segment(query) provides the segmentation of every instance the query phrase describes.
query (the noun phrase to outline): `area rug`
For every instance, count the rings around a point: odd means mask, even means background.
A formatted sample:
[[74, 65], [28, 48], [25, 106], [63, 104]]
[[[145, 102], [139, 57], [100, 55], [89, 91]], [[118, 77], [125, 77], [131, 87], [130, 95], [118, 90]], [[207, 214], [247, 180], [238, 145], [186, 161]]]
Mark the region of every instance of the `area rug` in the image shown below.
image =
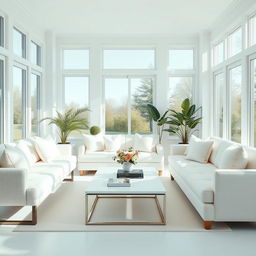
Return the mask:
[[[16, 232], [41, 232], [45, 231], [50, 232], [66, 232], [107, 231], [129, 232], [139, 231], [143, 232], [148, 231], [154, 232], [183, 231], [206, 231], [203, 227], [202, 220], [194, 208], [175, 182], [171, 182], [169, 177], [160, 177], [167, 191], [166, 205], [167, 211], [167, 224], [163, 226], [154, 226], [150, 225], [140, 226], [128, 226], [124, 225], [120, 226], [115, 225], [109, 226], [102, 225], [100, 226], [91, 226], [85, 225], [85, 199], [84, 192], [87, 185], [93, 177], [85, 177], [77, 177], [76, 181], [72, 182], [67, 182], [62, 185], [56, 193], [48, 197], [38, 208], [38, 224], [35, 226], [1, 226], [0, 230], [10, 230]], [[154, 201], [149, 199], [101, 199], [96, 207], [92, 221], [113, 220], [127, 220], [131, 219], [136, 220], [159, 221], [159, 215]], [[214, 223], [213, 227], [210, 231], [230, 231], [231, 229], [224, 223]]]

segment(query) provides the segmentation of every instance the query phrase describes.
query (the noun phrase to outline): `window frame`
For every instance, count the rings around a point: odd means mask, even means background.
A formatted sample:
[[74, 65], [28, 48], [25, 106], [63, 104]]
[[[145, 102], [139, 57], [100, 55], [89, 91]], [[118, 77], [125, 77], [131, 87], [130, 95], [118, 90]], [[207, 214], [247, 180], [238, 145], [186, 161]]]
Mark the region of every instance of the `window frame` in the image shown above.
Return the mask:
[[[227, 59], [231, 58], [238, 55], [238, 54], [242, 54], [241, 53], [244, 49], [244, 29], [242, 25], [240, 23], [239, 26], [238, 26], [231, 31], [231, 32], [227, 34], [226, 41], [226, 53]], [[231, 55], [231, 48], [232, 50], [230, 43], [230, 39], [232, 35], [236, 33], [236, 32], [241, 29], [241, 51], [238, 52], [238, 53]]]
[[[247, 26], [248, 35], [247, 38], [247, 46], [250, 47], [255, 46], [256, 44], [256, 35], [255, 38], [255, 42], [253, 45], [252, 40], [252, 35], [251, 31], [252, 33], [251, 24], [251, 20], [254, 19], [256, 20], [256, 12], [254, 12], [254, 13], [249, 16], [248, 15]], [[255, 32], [256, 30], [256, 25], [255, 27]]]
[[[37, 42], [36, 44], [35, 40], [30, 40], [30, 61], [32, 64], [33, 65], [37, 65], [35, 66], [41, 67], [42, 65], [42, 46], [40, 46]], [[36, 47], [36, 63], [33, 63], [31, 57], [32, 48], [32, 44], [34, 44]]]
[[[131, 112], [131, 79], [136, 79], [142, 78], [140, 79], [147, 78], [151, 78], [153, 82], [152, 92], [152, 97], [153, 105], [155, 101], [156, 89], [156, 76], [154, 75], [138, 75], [140, 74], [134, 75], [126, 75], [122, 74], [124, 75], [105, 75], [104, 74], [102, 83], [103, 85], [102, 92], [103, 112], [103, 123], [104, 133], [107, 134], [108, 134], [106, 131], [106, 117], [105, 112], [106, 114], [105, 103], [105, 80], [108, 79], [127, 79], [128, 81], [128, 112], [127, 110], [128, 128], [127, 133], [123, 133], [126, 135], [132, 135], [136, 133], [131, 133], [131, 124], [132, 126], [131, 117], [132, 117]], [[153, 128], [151, 133], [147, 133], [146, 135], [154, 134], [156, 133], [156, 129], [154, 125], [152, 125], [152, 129]], [[143, 133], [140, 134], [144, 135]]]
[[5, 48], [6, 46], [6, 28], [5, 30], [6, 24], [6, 20], [4, 15], [0, 12], [0, 20], [2, 20], [2, 22], [0, 22], [0, 47]]

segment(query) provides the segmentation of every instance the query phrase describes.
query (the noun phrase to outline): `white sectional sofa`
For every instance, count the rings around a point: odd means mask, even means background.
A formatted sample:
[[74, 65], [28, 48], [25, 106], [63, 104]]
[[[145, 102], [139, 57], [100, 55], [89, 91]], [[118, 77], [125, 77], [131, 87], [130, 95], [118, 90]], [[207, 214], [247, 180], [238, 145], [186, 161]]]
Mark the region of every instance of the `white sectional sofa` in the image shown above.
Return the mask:
[[[179, 186], [193, 205], [203, 219], [205, 228], [210, 229], [213, 221], [219, 222], [238, 221], [256, 221], [256, 203], [255, 199], [256, 193], [256, 148], [243, 147], [247, 159], [247, 163], [245, 169], [222, 169], [218, 167], [223, 156], [232, 145], [237, 145], [236, 143], [215, 137], [210, 139], [214, 141], [211, 154], [208, 163], [201, 163], [186, 159], [186, 152], [189, 146], [187, 145], [171, 145], [171, 154], [168, 159], [171, 179], [176, 181]], [[236, 157], [235, 160], [236, 162], [239, 157]]]
[[[59, 152], [54, 158], [47, 162], [43, 162], [40, 158], [32, 138], [20, 141], [15, 144], [0, 144], [0, 206], [32, 206], [32, 221], [15, 221], [1, 220], [0, 216], [0, 224], [5, 225], [16, 225], [20, 224], [35, 225], [37, 222], [37, 206], [41, 204], [50, 194], [55, 192], [61, 185], [64, 180], [73, 181], [73, 171], [76, 167], [76, 157], [71, 155], [71, 146], [57, 146]], [[16, 155], [14, 158], [16, 167], [3, 168], [3, 157], [7, 158], [5, 150], [14, 151], [14, 155], [18, 144], [23, 146], [19, 150], [23, 149], [30, 156], [28, 168], [24, 168], [21, 164], [24, 162], [23, 155], [20, 160]], [[71, 178], [64, 179], [70, 175], [71, 175]], [[11, 153], [8, 151], [8, 158]]]
[[[164, 170], [164, 151], [162, 145], [158, 143], [158, 136], [154, 135], [144, 135], [139, 138], [142, 142], [138, 144], [138, 141], [135, 141], [135, 137], [140, 135], [98, 135], [99, 136], [93, 140], [96, 140], [97, 146], [92, 149], [91, 145], [87, 146], [89, 142], [87, 137], [83, 145], [81, 145], [77, 148], [78, 162], [78, 170], [96, 170], [101, 167], [111, 166], [116, 167], [120, 167], [120, 164], [114, 162], [113, 157], [118, 149], [128, 149], [130, 146], [139, 151], [138, 163], [133, 168], [150, 167], [154, 167], [158, 170]], [[148, 149], [143, 146], [143, 139], [148, 139], [152, 141], [152, 145]], [[109, 141], [111, 141], [111, 139], [114, 144], [117, 137], [118, 136], [119, 140], [118, 145], [109, 145]]]

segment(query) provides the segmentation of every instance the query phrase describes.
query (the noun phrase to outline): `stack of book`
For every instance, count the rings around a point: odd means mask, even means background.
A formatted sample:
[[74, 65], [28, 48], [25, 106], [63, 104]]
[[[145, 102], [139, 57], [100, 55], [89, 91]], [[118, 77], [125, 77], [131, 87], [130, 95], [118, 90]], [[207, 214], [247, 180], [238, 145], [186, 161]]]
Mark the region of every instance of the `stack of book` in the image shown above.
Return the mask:
[[143, 170], [141, 169], [134, 169], [130, 171], [125, 171], [122, 169], [118, 169], [117, 174], [117, 178], [130, 178], [134, 179], [139, 178], [143, 178], [144, 176], [143, 174]]
[[109, 187], [129, 187], [131, 186], [130, 181], [128, 178], [120, 179], [113, 178], [109, 178], [107, 185]]

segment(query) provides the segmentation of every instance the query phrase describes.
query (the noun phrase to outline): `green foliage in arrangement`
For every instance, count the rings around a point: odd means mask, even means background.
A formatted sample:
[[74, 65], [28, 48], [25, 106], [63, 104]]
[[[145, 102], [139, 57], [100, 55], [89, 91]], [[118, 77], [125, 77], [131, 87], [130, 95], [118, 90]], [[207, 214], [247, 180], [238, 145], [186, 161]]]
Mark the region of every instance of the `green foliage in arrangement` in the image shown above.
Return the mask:
[[90, 129], [90, 134], [92, 135], [96, 135], [100, 133], [101, 131], [100, 127], [96, 126], [92, 126]]
[[53, 118], [49, 117], [42, 119], [41, 122], [47, 120], [49, 121], [49, 124], [53, 124], [56, 125], [59, 131], [59, 137], [62, 144], [68, 143], [67, 142], [68, 137], [72, 131], [79, 131], [83, 129], [88, 129], [88, 121], [85, 113], [90, 110], [87, 108], [83, 108], [77, 109], [71, 108], [66, 110], [63, 114], [57, 111], [56, 112], [56, 117]]

